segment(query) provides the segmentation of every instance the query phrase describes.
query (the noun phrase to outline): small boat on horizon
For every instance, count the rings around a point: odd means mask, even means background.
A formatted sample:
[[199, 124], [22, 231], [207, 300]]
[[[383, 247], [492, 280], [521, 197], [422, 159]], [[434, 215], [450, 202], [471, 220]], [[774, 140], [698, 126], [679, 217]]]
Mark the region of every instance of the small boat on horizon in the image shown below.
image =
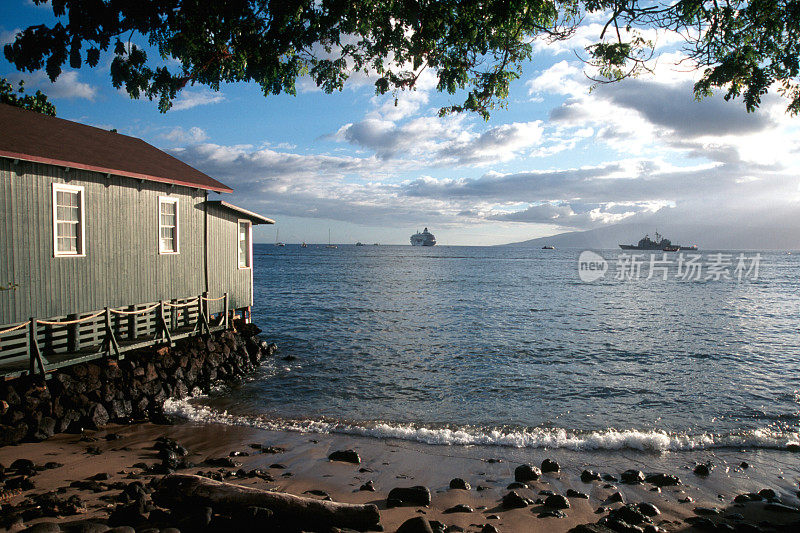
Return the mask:
[[545, 245], [541, 248], [544, 250], [553, 250], [556, 248], [552, 245]]
[[366, 246], [361, 242], [359, 241], [355, 243], [355, 246]]
[[281, 247], [285, 247], [285, 243], [279, 241], [279, 230], [280, 229], [276, 228], [276, 239], [275, 246]]
[[308, 246], [306, 242], [304, 240], [301, 244], [301, 248], [307, 248]]
[[338, 246], [336, 245], [331, 244], [331, 231], [329, 227], [329, 236], [328, 243], [325, 248], [334, 249], [338, 248]]

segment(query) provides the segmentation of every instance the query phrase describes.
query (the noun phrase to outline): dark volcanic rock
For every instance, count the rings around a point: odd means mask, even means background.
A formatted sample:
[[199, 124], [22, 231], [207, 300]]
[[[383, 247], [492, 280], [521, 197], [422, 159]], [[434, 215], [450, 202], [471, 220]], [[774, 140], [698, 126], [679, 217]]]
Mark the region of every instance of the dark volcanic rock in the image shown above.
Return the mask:
[[522, 488], [528, 488], [528, 486], [526, 483], [516, 482], [511, 482], [507, 487], [508, 490], [510, 490]]
[[222, 457], [218, 458], [207, 458], [203, 463], [209, 466], [220, 467], [226, 467], [233, 468], [239, 466], [232, 458], [228, 457]]
[[566, 509], [570, 508], [570, 504], [567, 498], [562, 495], [555, 494], [547, 497], [544, 502], [544, 506], [556, 509]]
[[608, 518], [609, 522], [623, 522], [632, 525], [638, 525], [644, 523], [650, 523], [652, 520], [634, 505], [630, 504], [621, 507], [610, 512], [607, 518]]
[[471, 488], [470, 484], [460, 478], [455, 478], [450, 481], [449, 486], [450, 489], [470, 490]]
[[634, 469], [630, 469], [622, 473], [620, 477], [621, 482], [629, 484], [637, 484], [641, 483], [645, 481], [645, 476], [643, 472]]
[[784, 513], [800, 513], [800, 509], [794, 507], [779, 503], [773, 502], [769, 502], [764, 505], [764, 509], [770, 511]]
[[397, 530], [397, 533], [434, 533], [434, 532], [428, 520], [423, 517], [415, 517], [405, 521]]
[[542, 473], [551, 473], [560, 471], [560, 467], [557, 462], [547, 458], [541, 464], [541, 469]]
[[581, 481], [585, 483], [588, 483], [592, 481], [600, 481], [601, 479], [600, 474], [596, 472], [589, 470], [583, 470], [580, 477]]
[[444, 514], [459, 513], [473, 513], [474, 509], [468, 505], [462, 504], [457, 505], [449, 508], [443, 511]]
[[710, 475], [713, 465], [710, 463], [700, 464], [696, 465], [693, 471], [695, 475], [702, 476], [706, 476]]
[[651, 517], [659, 515], [660, 511], [654, 504], [646, 502], [642, 502], [637, 505], [639, 511], [646, 516]]
[[99, 403], [95, 403], [90, 409], [86, 421], [87, 427], [97, 430], [109, 423], [109, 416], [107, 411], [103, 405]]
[[514, 472], [515, 481], [524, 483], [530, 481], [534, 481], [539, 479], [542, 473], [539, 469], [531, 465], [525, 464], [517, 467]]
[[550, 517], [559, 518], [565, 518], [566, 514], [563, 511], [555, 509], [548, 509], [540, 512], [537, 516], [539, 518], [546, 518]]
[[503, 497], [502, 502], [502, 507], [506, 509], [520, 508], [524, 508], [534, 503], [530, 500], [521, 496], [515, 491], [511, 491]]
[[681, 483], [679, 478], [677, 476], [661, 473], [657, 473], [645, 476], [645, 481], [659, 487], [679, 485]]
[[758, 493], [761, 497], [765, 499], [769, 499], [776, 498], [776, 494], [774, 490], [766, 488], [765, 489], [761, 489]]
[[373, 492], [377, 489], [375, 489], [373, 481], [369, 480], [371, 481], [368, 481], [359, 488], [360, 491], [369, 491]]
[[587, 494], [573, 490], [574, 489], [568, 489], [566, 493], [567, 498], [568, 497], [572, 497], [582, 499], [589, 499], [589, 497]]
[[[411, 487], [399, 487], [391, 490], [387, 498], [387, 506], [415, 505], [424, 506], [430, 505], [431, 501], [431, 495], [429, 489], [423, 486], [415, 486]], [[391, 501], [394, 505], [390, 505]]]
[[329, 455], [328, 459], [331, 461], [338, 461], [351, 463], [356, 464], [360, 464], [361, 460], [359, 454], [355, 451], [351, 449], [343, 450], [335, 451]]
[[622, 494], [620, 492], [616, 492], [609, 496], [609, 497], [607, 501], [610, 502], [614, 503], [619, 502], [624, 502], [624, 498]]

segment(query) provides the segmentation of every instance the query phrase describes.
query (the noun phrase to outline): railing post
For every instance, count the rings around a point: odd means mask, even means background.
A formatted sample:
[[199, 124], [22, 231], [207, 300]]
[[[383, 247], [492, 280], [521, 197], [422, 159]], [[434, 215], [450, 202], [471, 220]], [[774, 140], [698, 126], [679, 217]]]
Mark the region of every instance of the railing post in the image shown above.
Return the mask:
[[115, 337], [112, 325], [110, 308], [106, 306], [105, 309], [105, 318], [106, 338], [108, 355], [110, 356], [112, 347], [118, 359], [120, 355], [120, 352], [118, 344]]
[[35, 375], [34, 366], [34, 361], [40, 372], [42, 379], [45, 377], [45, 373], [38, 341], [37, 323], [35, 317], [31, 317], [30, 334], [30, 357], [29, 374], [31, 377]]
[[158, 322], [164, 333], [166, 341], [171, 345], [172, 341], [171, 335], [166, 323], [165, 316], [165, 308], [164, 301], [160, 299], [159, 304], [159, 311]]
[[38, 343], [36, 339], [37, 335], [36, 326], [36, 321], [35, 317], [30, 317], [29, 336], [29, 376], [34, 376], [34, 352], [38, 350]]
[[228, 294], [226, 291], [223, 296], [224, 296], [224, 329], [227, 330], [229, 329], [229, 316], [228, 304], [229, 306], [228, 298]]
[[[80, 325], [77, 323], [68, 326], [68, 332], [67, 351], [73, 353], [79, 351], [80, 347]], [[67, 315], [67, 320], [77, 320], [78, 316], [77, 314]]]

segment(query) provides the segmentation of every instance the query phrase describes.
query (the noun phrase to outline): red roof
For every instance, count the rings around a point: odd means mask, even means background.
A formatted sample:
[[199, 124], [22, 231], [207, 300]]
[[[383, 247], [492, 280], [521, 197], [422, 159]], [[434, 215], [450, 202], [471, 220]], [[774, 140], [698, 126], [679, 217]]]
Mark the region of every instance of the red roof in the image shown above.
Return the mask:
[[233, 192], [230, 188], [168, 154], [137, 138], [45, 115], [0, 103], [0, 156], [4, 157], [111, 174], [220, 192]]

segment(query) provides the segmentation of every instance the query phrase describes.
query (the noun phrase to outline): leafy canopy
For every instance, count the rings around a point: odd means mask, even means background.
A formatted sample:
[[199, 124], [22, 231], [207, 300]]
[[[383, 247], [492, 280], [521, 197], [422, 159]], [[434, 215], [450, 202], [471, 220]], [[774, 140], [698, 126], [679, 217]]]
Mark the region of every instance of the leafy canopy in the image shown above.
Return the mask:
[[[505, 105], [510, 83], [519, 77], [524, 64], [532, 59], [534, 39], [569, 39], [586, 14], [599, 12], [608, 21], [596, 44], [588, 48], [589, 61], [599, 67], [600, 81], [613, 81], [642, 72], [653, 54], [653, 43], [641, 37], [643, 30], [662, 29], [682, 33], [689, 58], [705, 73], [694, 89], [697, 98], [709, 95], [714, 88], [723, 88], [726, 98], [743, 97], [747, 110], [754, 110], [774, 82], [789, 97], [791, 113], [799, 111], [798, 71], [800, 0], [677, 0], [347, 0], [51, 0], [58, 22], [51, 26], [36, 25], [23, 30], [3, 53], [21, 71], [43, 70], [54, 81], [65, 67], [98, 66], [102, 51], [112, 52], [111, 76], [114, 87], [124, 87], [131, 96], [158, 99], [161, 112], [167, 111], [181, 89], [197, 83], [218, 90], [222, 82], [258, 82], [265, 95], [296, 92], [297, 78], [308, 75], [325, 92], [341, 90], [349, 77], [358, 71], [373, 75], [377, 94], [414, 89], [424, 69], [435, 73], [438, 90], [463, 97], [463, 102], [443, 108], [440, 113], [471, 111], [488, 118], [491, 109]], [[161, 56], [153, 58], [133, 40], [143, 37]]]
[[13, 85], [6, 78], [0, 78], [0, 103], [7, 104], [37, 112], [51, 116], [56, 116], [56, 108], [41, 91], [37, 91], [34, 95], [24, 94], [24, 82], [20, 79], [17, 91], [13, 89]]

